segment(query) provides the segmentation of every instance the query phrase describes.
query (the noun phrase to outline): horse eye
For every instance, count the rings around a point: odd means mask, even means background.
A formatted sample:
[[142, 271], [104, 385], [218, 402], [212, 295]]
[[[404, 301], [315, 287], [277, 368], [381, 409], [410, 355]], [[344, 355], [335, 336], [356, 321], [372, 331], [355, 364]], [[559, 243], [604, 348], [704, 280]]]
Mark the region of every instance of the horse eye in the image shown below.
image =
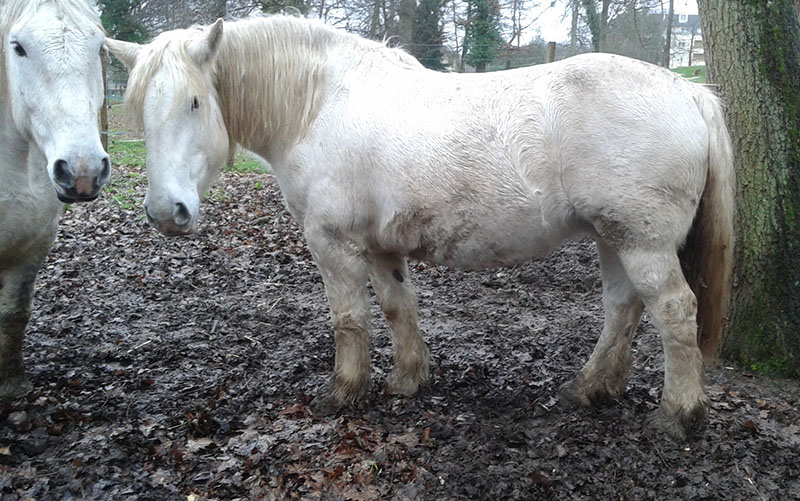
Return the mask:
[[23, 47], [17, 42], [12, 42], [13, 47], [16, 54], [20, 57], [25, 57], [28, 55], [27, 54]]
[[199, 102], [197, 97], [193, 97], [191, 105], [191, 110], [193, 111], [199, 108]]

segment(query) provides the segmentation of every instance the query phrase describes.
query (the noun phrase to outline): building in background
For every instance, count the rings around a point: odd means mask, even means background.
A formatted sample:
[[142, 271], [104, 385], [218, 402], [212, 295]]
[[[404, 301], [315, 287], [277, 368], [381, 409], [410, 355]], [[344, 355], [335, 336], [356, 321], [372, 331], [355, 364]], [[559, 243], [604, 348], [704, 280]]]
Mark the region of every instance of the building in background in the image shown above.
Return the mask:
[[672, 68], [690, 66], [705, 65], [704, 50], [699, 16], [695, 0], [675, 0], [672, 27], [670, 60], [669, 67]]

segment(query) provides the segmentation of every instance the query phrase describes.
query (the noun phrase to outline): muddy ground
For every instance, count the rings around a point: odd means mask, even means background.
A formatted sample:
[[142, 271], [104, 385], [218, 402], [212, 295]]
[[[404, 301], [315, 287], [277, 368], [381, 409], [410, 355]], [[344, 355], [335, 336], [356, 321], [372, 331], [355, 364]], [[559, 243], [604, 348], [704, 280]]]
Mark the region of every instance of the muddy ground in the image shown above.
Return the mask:
[[308, 403], [328, 378], [333, 364], [333, 340], [322, 284], [296, 226], [285, 211], [271, 176], [226, 174], [204, 207], [203, 230], [191, 238], [166, 239], [147, 226], [140, 207], [143, 185], [133, 186], [134, 207], [113, 200], [110, 191], [94, 204], [73, 206], [63, 217], [57, 242], [39, 277], [35, 308], [25, 345], [25, 361], [36, 390], [25, 398], [0, 404], [0, 499], [438, 499], [800, 499], [800, 393], [796, 382], [767, 380], [726, 364], [708, 371], [711, 417], [699, 438], [678, 444], [643, 428], [643, 420], [657, 405], [663, 377], [660, 340], [645, 318], [634, 343], [634, 369], [624, 399], [600, 410], [575, 409], [559, 402], [558, 390], [585, 362], [602, 326], [598, 265], [593, 243], [579, 242], [564, 248], [545, 261], [503, 270], [465, 272], [413, 263], [412, 276], [420, 294], [421, 324], [432, 353], [432, 385], [411, 400], [383, 394], [383, 382], [391, 367], [390, 339], [384, 321], [373, 303], [373, 389], [364, 405], [329, 418], [310, 411]]

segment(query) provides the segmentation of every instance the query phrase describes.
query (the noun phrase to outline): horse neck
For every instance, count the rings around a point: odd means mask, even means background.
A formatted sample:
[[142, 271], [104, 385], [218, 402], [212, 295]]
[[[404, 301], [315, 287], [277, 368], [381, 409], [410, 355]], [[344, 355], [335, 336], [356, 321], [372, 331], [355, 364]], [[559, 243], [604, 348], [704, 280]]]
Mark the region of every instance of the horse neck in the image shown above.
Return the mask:
[[228, 27], [217, 57], [216, 78], [220, 104], [231, 141], [263, 154], [290, 148], [305, 135], [324, 101], [330, 74], [327, 65], [327, 47], [341, 35], [316, 23], [280, 18], [263, 19], [233, 23]]
[[[34, 143], [27, 140], [19, 131], [13, 118], [5, 62], [4, 46], [0, 51], [0, 201], [9, 193], [29, 192], [33, 190], [40, 191], [49, 189], [49, 180], [45, 170], [40, 167], [46, 163], [45, 156]], [[0, 33], [0, 39], [5, 40], [5, 32]]]
[[46, 158], [43, 152], [33, 143], [25, 139], [18, 131], [9, 111], [6, 107], [0, 106], [0, 202], [10, 193], [18, 193], [45, 192], [52, 195], [52, 188], [45, 168]]

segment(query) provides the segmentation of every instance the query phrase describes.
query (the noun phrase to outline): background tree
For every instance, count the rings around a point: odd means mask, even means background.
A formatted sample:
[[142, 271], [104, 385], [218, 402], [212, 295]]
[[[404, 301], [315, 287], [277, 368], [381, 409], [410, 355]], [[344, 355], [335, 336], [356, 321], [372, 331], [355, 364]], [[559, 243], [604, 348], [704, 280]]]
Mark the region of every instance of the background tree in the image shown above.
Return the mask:
[[288, 9], [297, 9], [297, 11], [303, 15], [307, 14], [310, 6], [305, 0], [260, 0], [260, 6], [263, 12], [270, 14], [285, 12]]
[[[608, 25], [610, 17], [610, 9], [612, 4], [612, 0], [601, 0], [599, 12], [595, 0], [582, 0], [584, 10], [586, 14], [588, 26], [591, 34], [593, 50], [597, 52], [606, 50], [606, 38], [608, 30]], [[624, 6], [626, 2], [623, 0], [618, 0], [617, 5]]]
[[607, 30], [604, 42], [604, 51], [636, 58], [656, 64], [661, 63], [665, 44], [665, 33], [667, 33], [666, 20], [662, 15], [652, 12], [647, 3], [629, 2], [615, 17], [608, 22]]
[[737, 242], [735, 253], [734, 287], [728, 327], [722, 348], [724, 356], [787, 376], [800, 376], [800, 30], [793, 0], [699, 0], [699, 4], [708, 69], [709, 80], [715, 83], [727, 104], [727, 116], [735, 150], [737, 174]]
[[149, 36], [143, 24], [136, 19], [134, 13], [141, 3], [141, 0], [99, 0], [99, 6], [102, 12], [101, 17], [102, 23], [107, 32], [111, 37], [122, 40], [139, 43], [145, 42]]
[[441, 18], [444, 2], [440, 0], [421, 0], [415, 10], [412, 34], [412, 42], [407, 48], [422, 64], [431, 69], [438, 70], [445, 70], [443, 59], [443, 30]]
[[495, 58], [498, 50], [502, 43], [499, 24], [499, 5], [493, 0], [469, 0], [471, 16], [468, 21], [469, 25], [464, 42], [466, 49], [466, 62], [474, 66], [477, 72], [485, 72], [486, 65]]
[[592, 45], [594, 51], [598, 53], [601, 49], [600, 37], [601, 39], [600, 24], [600, 20], [594, 0], [581, 0], [586, 15], [588, 27], [591, 33]]
[[663, 67], [669, 68], [671, 57], [672, 32], [674, 12], [674, 0], [669, 0], [669, 4], [667, 17], [666, 36], [664, 47], [664, 52], [662, 58]]

